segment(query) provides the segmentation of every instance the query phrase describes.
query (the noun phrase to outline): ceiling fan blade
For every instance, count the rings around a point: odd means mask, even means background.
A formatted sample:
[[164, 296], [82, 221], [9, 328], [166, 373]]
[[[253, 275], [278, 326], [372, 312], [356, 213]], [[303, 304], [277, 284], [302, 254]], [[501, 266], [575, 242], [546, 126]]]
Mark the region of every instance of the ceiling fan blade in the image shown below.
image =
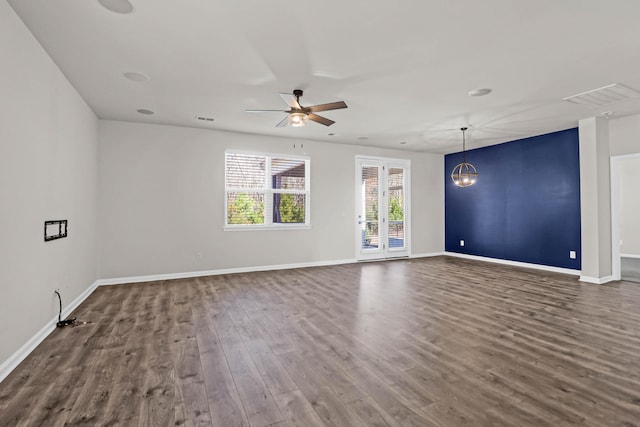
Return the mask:
[[279, 94], [286, 104], [287, 103], [292, 109], [296, 109], [298, 110], [302, 108], [293, 94], [281, 93]]
[[283, 112], [285, 113], [289, 111], [285, 110], [250, 110], [248, 109], [244, 111], [248, 113], [255, 113], [272, 112]]
[[347, 104], [343, 101], [338, 101], [340, 102], [335, 102], [331, 103], [323, 104], [307, 107], [304, 109], [312, 113], [316, 112], [332, 110], [339, 109], [348, 108]]
[[284, 119], [277, 124], [276, 123], [276, 127], [283, 127], [287, 126], [288, 122], [288, 114]]
[[310, 120], [311, 120], [324, 125], [326, 126], [330, 126], [336, 122], [334, 121], [326, 118], [312, 113], [307, 115]]

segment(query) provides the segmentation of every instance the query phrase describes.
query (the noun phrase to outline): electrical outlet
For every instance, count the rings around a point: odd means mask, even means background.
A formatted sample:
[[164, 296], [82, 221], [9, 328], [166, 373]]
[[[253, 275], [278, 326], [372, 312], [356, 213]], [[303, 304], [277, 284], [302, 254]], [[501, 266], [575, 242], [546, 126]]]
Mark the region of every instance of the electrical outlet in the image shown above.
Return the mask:
[[569, 254], [570, 259], [576, 259], [577, 255], [576, 256], [576, 251], [570, 251]]
[[460, 240], [460, 246], [463, 247], [465, 246], [465, 242], [464, 240]]

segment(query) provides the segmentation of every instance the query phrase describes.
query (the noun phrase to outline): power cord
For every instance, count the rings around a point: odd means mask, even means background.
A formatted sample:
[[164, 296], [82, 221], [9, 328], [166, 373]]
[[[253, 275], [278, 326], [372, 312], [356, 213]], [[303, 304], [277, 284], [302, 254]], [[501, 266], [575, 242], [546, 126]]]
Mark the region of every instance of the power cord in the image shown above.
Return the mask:
[[74, 317], [64, 320], [61, 319], [62, 307], [62, 303], [60, 294], [57, 290], [53, 292], [58, 296], [59, 302], [59, 310], [58, 321], [56, 325], [58, 328], [62, 328], [66, 326], [73, 325], [76, 323], [76, 317]]

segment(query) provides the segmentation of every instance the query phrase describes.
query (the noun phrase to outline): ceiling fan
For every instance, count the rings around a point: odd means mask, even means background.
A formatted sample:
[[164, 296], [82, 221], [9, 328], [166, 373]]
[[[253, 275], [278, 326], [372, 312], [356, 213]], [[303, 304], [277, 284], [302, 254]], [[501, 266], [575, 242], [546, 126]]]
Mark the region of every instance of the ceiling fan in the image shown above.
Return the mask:
[[290, 108], [289, 110], [245, 110], [250, 113], [275, 112], [283, 112], [288, 113], [288, 116], [278, 123], [275, 127], [283, 127], [288, 124], [294, 127], [300, 127], [305, 125], [310, 120], [328, 126], [332, 125], [336, 122], [316, 114], [316, 112], [347, 108], [346, 103], [342, 101], [318, 105], [307, 107], [303, 107], [300, 103], [300, 98], [303, 94], [303, 90], [295, 89], [292, 94], [284, 93], [279, 94], [283, 100], [287, 103]]

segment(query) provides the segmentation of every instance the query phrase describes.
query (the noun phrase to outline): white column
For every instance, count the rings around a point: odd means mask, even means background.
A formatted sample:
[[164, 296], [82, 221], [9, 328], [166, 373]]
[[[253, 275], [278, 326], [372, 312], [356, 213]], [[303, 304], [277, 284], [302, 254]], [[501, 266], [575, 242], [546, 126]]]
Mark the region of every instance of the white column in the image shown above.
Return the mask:
[[594, 117], [579, 121], [580, 177], [582, 265], [580, 281], [601, 284], [612, 280], [611, 215], [610, 178], [610, 161], [608, 119], [599, 117]]

